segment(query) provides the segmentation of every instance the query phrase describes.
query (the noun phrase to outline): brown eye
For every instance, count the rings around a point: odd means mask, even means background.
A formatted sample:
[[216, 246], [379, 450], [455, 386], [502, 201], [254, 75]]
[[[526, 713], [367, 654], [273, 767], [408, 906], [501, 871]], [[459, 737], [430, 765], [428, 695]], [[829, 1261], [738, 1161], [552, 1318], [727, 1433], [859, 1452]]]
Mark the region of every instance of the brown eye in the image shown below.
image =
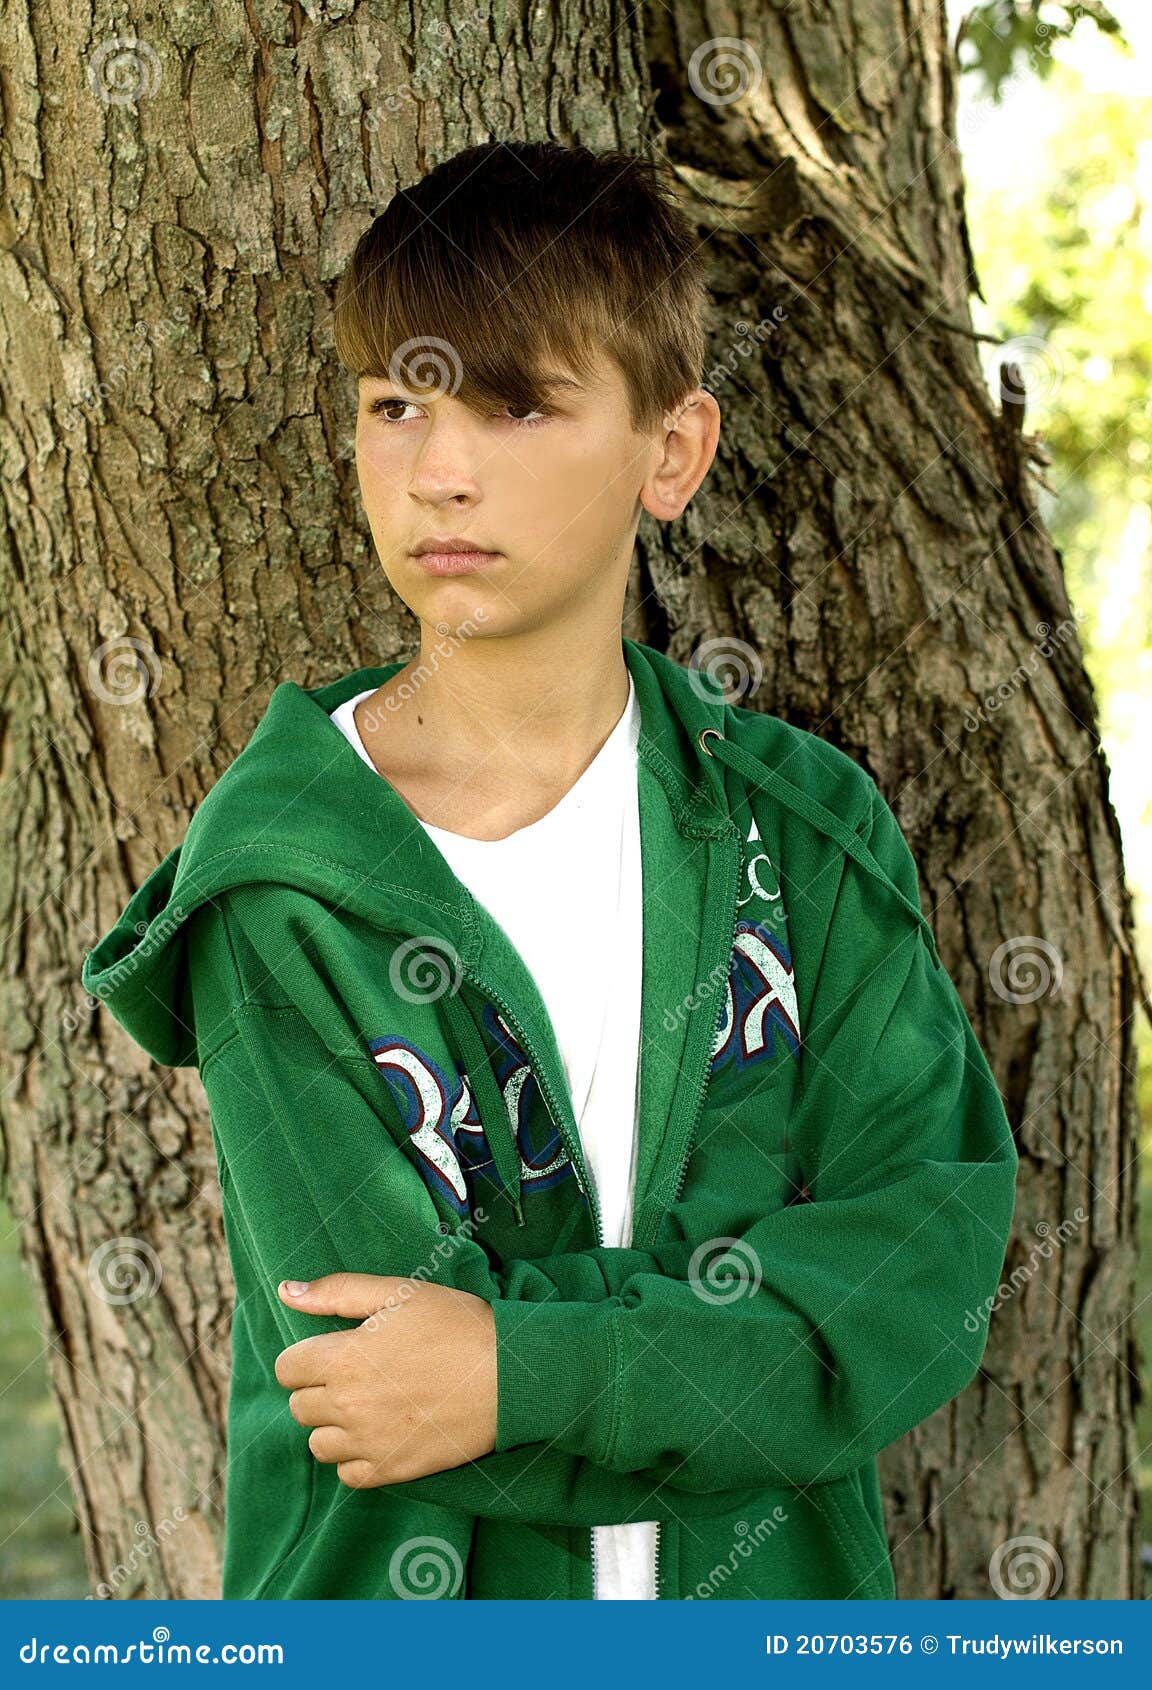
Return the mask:
[[545, 421], [548, 413], [544, 410], [534, 410], [521, 406], [508, 405], [504, 408], [506, 412], [514, 410], [527, 410], [527, 415], [523, 417], [517, 417], [513, 416], [508, 419], [519, 427], [534, 427]]
[[403, 420], [397, 417], [385, 416], [385, 412], [397, 407], [402, 409], [411, 402], [396, 398], [382, 397], [370, 402], [367, 408], [368, 414], [372, 416], [383, 416], [385, 421], [393, 422]]

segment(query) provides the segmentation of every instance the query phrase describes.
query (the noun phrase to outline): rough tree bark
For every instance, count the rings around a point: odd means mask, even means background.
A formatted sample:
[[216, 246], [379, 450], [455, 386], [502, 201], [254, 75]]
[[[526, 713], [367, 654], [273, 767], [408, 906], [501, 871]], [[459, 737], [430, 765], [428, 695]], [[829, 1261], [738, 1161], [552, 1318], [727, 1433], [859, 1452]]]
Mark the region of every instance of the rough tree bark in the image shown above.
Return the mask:
[[[53, 0], [26, 0], [7, 14], [0, 347], [3, 354], [4, 853], [9, 865], [2, 1026], [12, 1065], [2, 1108], [7, 1178], [39, 1296], [92, 1579], [101, 1594], [203, 1596], [217, 1593], [230, 1295], [206, 1110], [194, 1071], [160, 1072], [78, 988], [79, 960], [186, 826], [192, 809], [246, 741], [277, 681], [309, 683], [410, 650], [412, 624], [383, 581], [357, 501], [351, 451], [353, 392], [331, 355], [330, 291], [357, 233], [393, 192], [449, 153], [490, 135], [668, 150], [716, 264], [709, 381], [725, 412], [719, 461], [682, 523], [642, 527], [626, 631], [685, 660], [733, 648], [763, 678], [740, 698], [826, 735], [860, 759], [892, 801], [918, 859], [939, 942], [1003, 1088], [1022, 1154], [1017, 1226], [982, 1373], [966, 1393], [884, 1456], [888, 1518], [901, 1596], [988, 1596], [991, 1552], [1028, 1535], [1057, 1553], [1060, 1596], [1129, 1597], [1140, 1594], [1133, 1464], [1135, 1119], [1132, 1037], [1140, 984], [1097, 720], [1056, 553], [1036, 517], [1031, 448], [1014, 407], [989, 400], [966, 307], [975, 282], [966, 235], [944, 10], [926, 0], [782, 0], [718, 8], [677, 0], [638, 12], [599, 1], [454, 13], [435, 0], [420, 15], [347, 1], [208, 5], [152, 16], [138, 41]], [[1040, 993], [1012, 967], [1021, 938], [1063, 979]], [[115, 1285], [153, 1266], [155, 1294], [116, 1300]]]

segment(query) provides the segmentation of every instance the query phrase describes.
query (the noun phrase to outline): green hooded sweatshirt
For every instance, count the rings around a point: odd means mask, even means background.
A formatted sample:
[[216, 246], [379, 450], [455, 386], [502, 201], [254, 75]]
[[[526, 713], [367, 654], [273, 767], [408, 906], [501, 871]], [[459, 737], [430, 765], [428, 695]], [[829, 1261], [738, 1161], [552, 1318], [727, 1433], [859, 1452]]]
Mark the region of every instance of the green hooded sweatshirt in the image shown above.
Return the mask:
[[[82, 980], [158, 1064], [198, 1067], [210, 1114], [234, 1284], [223, 1597], [571, 1599], [593, 1595], [592, 1525], [656, 1519], [659, 1598], [886, 1598], [895, 1595], [875, 1455], [961, 1391], [979, 1366], [1013, 1212], [1017, 1156], [1000, 1095], [920, 908], [916, 862], [874, 780], [838, 748], [771, 715], [729, 705], [711, 679], [625, 638], [641, 714], [638, 762], [644, 933], [638, 1135], [631, 1246], [606, 1247], [555, 1038], [533, 977], [500, 926], [463, 886], [395, 789], [365, 764], [328, 713], [403, 666], [366, 667], [317, 689], [279, 683], [251, 739], [196, 809], [183, 841], [156, 867], [82, 965]], [[285, 1307], [277, 1282], [344, 1270], [435, 1279], [490, 1301], [498, 1343], [498, 1425], [494, 1452], [433, 1476], [361, 1491], [314, 1458], [272, 1370], [279, 1351], [302, 1338], [359, 1324]]]

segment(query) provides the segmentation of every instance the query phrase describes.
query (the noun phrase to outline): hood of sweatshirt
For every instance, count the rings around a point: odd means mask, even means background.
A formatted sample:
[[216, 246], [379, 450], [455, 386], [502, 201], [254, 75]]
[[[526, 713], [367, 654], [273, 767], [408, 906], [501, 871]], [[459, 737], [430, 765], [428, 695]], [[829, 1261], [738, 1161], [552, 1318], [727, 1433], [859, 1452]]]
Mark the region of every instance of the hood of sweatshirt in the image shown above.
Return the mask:
[[[386, 666], [361, 668], [317, 688], [279, 683], [249, 741], [198, 806], [184, 835], [129, 899], [116, 923], [84, 958], [80, 980], [155, 1061], [169, 1067], [196, 1065], [197, 1041], [189, 979], [188, 920], [201, 905], [238, 886], [260, 882], [293, 886], [396, 932], [442, 937], [449, 950], [475, 925], [475, 902], [401, 796], [359, 756], [330, 718], [330, 711], [359, 692], [379, 686], [404, 666], [400, 661]], [[688, 670], [652, 648], [626, 638], [621, 642], [640, 708], [642, 752], [659, 770], [682, 827], [707, 837], [731, 830], [747, 804], [747, 786], [760, 787], [855, 858], [917, 924], [938, 967], [929, 923], [871, 856], [848, 818], [861, 809], [862, 770], [834, 748], [775, 717], [754, 717], [769, 743], [768, 755], [754, 755], [740, 743], [740, 726], [755, 714], [727, 705], [720, 684], [703, 671]], [[825, 804], [783, 775], [775, 764], [810, 763], [818, 750]], [[380, 890], [389, 873], [404, 880], [404, 896], [390, 901]]]

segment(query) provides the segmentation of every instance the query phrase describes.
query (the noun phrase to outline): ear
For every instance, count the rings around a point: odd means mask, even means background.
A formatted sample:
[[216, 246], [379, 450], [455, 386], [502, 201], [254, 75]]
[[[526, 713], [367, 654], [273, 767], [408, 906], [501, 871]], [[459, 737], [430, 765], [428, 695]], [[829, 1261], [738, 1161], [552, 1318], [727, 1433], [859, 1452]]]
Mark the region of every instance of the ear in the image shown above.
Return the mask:
[[642, 486], [639, 496], [644, 509], [659, 520], [671, 520], [681, 515], [711, 467], [718, 444], [721, 412], [715, 397], [703, 387], [691, 391], [677, 408], [665, 416], [660, 434], [656, 439], [657, 462]]

